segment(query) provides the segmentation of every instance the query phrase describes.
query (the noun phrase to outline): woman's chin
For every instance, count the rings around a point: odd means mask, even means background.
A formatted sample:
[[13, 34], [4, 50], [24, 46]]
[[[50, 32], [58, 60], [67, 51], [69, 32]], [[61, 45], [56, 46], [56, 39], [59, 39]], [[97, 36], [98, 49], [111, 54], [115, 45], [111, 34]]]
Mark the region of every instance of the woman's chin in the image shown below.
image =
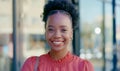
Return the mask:
[[51, 46], [52, 50], [57, 51], [59, 51], [63, 49], [65, 47], [52, 47]]

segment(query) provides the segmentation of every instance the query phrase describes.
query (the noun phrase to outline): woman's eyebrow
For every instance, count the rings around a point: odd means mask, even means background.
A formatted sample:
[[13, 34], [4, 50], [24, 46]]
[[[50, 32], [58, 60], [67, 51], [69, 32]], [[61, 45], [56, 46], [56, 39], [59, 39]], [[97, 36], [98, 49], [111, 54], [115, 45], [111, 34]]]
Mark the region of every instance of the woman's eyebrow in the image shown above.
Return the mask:
[[59, 27], [63, 28], [67, 28], [67, 26], [63, 25]]
[[54, 27], [52, 25], [48, 25], [48, 27]]
[[[62, 26], [58, 26], [61, 28], [69, 28], [65, 25], [60, 25]], [[52, 25], [48, 25], [48, 28], [54, 28], [54, 26]]]

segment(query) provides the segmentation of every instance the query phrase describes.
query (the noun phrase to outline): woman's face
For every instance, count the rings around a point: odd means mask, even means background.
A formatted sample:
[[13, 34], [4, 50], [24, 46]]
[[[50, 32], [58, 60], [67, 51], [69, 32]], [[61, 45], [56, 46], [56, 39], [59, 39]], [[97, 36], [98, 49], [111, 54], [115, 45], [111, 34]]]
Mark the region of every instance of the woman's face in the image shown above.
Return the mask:
[[65, 49], [70, 45], [73, 34], [72, 27], [72, 23], [70, 17], [67, 15], [59, 13], [55, 13], [57, 14], [50, 15], [48, 18], [46, 27], [46, 31], [45, 36], [46, 34], [46, 39], [48, 43], [51, 47], [51, 49], [57, 51]]

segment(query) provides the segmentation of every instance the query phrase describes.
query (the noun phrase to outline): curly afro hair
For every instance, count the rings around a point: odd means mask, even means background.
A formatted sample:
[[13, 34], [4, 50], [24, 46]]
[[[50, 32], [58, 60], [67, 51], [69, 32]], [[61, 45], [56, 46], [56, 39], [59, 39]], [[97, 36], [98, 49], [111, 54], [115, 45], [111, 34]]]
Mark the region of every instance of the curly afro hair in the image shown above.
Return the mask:
[[[68, 14], [70, 14], [71, 18], [72, 18], [72, 27], [73, 27], [73, 29], [75, 29], [77, 25], [77, 22], [78, 22], [78, 13], [73, 4], [65, 0], [54, 0], [54, 1], [50, 1], [44, 6], [44, 11], [43, 11], [43, 20], [45, 22], [45, 27], [46, 27], [46, 22], [48, 18], [48, 16], [52, 15], [52, 14], [49, 14], [51, 11], [55, 11], [55, 10], [61, 10], [61, 11], [65, 11], [66, 12], [66, 14], [68, 13]], [[55, 14], [54, 12], [53, 14]], [[57, 13], [57, 12], [56, 12]]]

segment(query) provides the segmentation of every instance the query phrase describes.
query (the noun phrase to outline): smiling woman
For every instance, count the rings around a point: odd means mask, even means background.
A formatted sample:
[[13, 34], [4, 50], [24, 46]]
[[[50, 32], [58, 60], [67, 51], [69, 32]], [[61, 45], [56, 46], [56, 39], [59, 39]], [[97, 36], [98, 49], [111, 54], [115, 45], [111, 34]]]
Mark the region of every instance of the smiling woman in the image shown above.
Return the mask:
[[92, 64], [88, 61], [80, 58], [75, 55], [74, 55], [67, 49], [72, 46], [71, 45], [71, 44], [73, 36], [73, 30], [76, 24], [77, 16], [76, 10], [75, 9], [72, 3], [70, 3], [64, 0], [57, 0], [53, 1], [49, 1], [48, 4], [45, 5], [44, 10], [43, 16], [43, 20], [45, 23], [45, 36], [48, 43], [51, 48], [51, 50], [46, 54], [42, 55], [38, 57], [33, 56], [33, 57], [28, 58], [25, 62], [21, 70], [22, 71], [35, 71], [33, 70], [42, 71], [94, 71], [93, 68]]

